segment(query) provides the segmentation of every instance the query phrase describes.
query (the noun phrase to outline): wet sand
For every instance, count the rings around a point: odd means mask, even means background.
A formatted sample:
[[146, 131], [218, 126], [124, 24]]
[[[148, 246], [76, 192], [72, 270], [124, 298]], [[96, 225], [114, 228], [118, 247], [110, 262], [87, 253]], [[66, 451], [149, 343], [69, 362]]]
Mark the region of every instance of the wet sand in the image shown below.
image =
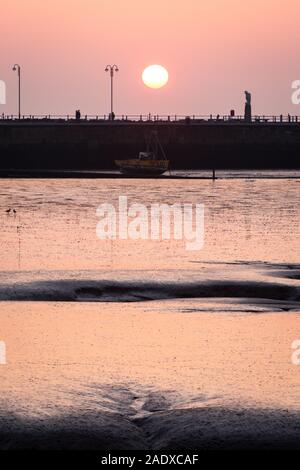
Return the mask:
[[3, 334], [7, 342], [7, 365], [1, 367], [0, 400], [0, 449], [157, 449], [298, 448], [300, 440], [300, 369], [291, 362], [291, 342], [298, 337], [300, 329], [300, 311], [284, 311], [273, 303], [244, 300], [239, 306], [234, 299], [178, 299], [146, 302], [75, 302], [1, 302], [0, 307]]
[[[292, 342], [300, 338], [299, 254], [299, 180], [257, 179], [263, 175], [253, 173], [250, 179], [191, 180], [183, 186], [180, 180], [75, 180], [0, 180], [0, 216], [2, 227], [0, 238], [0, 339], [6, 342], [7, 365], [0, 365], [0, 449], [161, 449], [298, 448], [300, 440], [300, 368], [292, 363]], [[117, 203], [120, 194], [127, 195], [132, 202], [205, 203], [205, 243], [202, 251], [188, 252], [180, 241], [122, 240], [100, 240], [96, 238], [97, 206], [104, 202]], [[6, 213], [11, 207], [17, 212]]]
[[9, 416], [0, 418], [5, 423], [1, 426], [0, 435], [0, 450], [7, 450], [112, 450], [116, 449], [127, 450], [183, 450], [187, 451], [193, 449], [202, 450], [299, 450], [300, 442], [300, 413], [286, 410], [268, 410], [234, 409], [218, 407], [208, 407], [201, 409], [168, 411], [164, 412], [155, 412], [146, 418], [131, 420], [117, 413], [92, 412], [88, 410], [82, 413], [66, 414], [56, 418], [49, 418], [42, 421], [35, 419], [19, 419]]

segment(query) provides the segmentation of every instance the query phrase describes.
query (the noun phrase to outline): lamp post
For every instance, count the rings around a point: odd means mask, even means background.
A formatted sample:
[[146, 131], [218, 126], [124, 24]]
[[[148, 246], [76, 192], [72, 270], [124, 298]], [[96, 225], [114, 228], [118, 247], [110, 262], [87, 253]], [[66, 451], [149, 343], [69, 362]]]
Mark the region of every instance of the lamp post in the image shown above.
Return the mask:
[[118, 72], [119, 70], [118, 66], [114, 64], [112, 65], [107, 65], [105, 69], [105, 72], [110, 72], [111, 84], [111, 110], [110, 117], [112, 121], [114, 119], [113, 106], [113, 84], [114, 72]]
[[17, 71], [18, 75], [18, 116], [20, 120], [21, 118], [21, 68], [19, 64], [15, 64], [13, 67], [13, 71]]

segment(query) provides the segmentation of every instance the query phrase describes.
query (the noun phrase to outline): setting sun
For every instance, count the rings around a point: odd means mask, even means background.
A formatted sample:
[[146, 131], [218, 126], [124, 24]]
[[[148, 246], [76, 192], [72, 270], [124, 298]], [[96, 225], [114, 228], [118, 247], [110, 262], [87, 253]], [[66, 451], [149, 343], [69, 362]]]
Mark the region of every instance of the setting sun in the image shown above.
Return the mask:
[[144, 84], [149, 87], [155, 89], [157, 89], [163, 87], [168, 81], [168, 72], [163, 66], [159, 65], [151, 65], [144, 69], [144, 70], [142, 74], [142, 79]]

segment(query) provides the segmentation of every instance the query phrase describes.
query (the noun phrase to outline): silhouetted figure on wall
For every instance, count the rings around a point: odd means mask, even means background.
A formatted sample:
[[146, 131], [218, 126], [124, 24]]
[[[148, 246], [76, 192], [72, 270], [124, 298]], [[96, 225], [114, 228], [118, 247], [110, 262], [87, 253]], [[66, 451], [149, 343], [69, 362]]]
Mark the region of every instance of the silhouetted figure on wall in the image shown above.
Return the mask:
[[75, 116], [76, 118], [76, 120], [80, 120], [81, 118], [81, 114], [80, 110], [76, 110]]
[[245, 111], [244, 118], [246, 122], [250, 122], [252, 121], [252, 117], [251, 100], [251, 93], [247, 91], [245, 91], [246, 100], [245, 107]]

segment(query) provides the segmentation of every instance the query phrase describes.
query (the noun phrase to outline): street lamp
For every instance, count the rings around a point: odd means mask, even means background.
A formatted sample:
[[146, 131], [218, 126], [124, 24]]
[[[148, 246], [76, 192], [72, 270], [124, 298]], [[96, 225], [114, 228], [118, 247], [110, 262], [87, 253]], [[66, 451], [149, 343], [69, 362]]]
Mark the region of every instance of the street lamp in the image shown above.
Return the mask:
[[21, 118], [21, 69], [19, 64], [15, 64], [12, 70], [18, 72], [18, 114], [20, 120]]
[[118, 66], [114, 64], [112, 65], [107, 65], [105, 69], [105, 72], [110, 72], [111, 84], [111, 110], [110, 117], [112, 121], [114, 119], [113, 106], [113, 82], [114, 72], [118, 72], [119, 70]]

